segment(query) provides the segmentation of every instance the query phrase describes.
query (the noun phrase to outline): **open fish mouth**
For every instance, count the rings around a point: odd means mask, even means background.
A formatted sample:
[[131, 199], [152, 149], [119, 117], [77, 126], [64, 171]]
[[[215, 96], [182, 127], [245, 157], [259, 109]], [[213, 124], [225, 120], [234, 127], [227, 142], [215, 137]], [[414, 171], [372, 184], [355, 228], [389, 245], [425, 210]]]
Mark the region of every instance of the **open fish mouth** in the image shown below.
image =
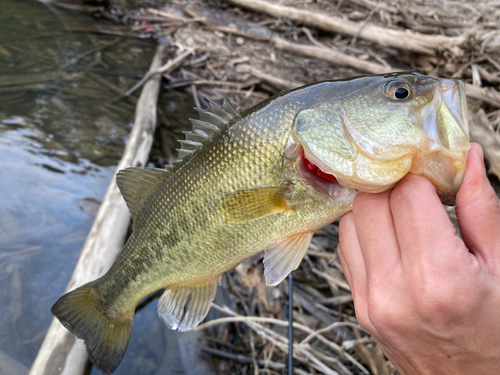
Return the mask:
[[288, 165], [293, 168], [293, 174], [308, 185], [314, 188], [314, 189], [331, 198], [336, 198], [345, 195], [345, 187], [340, 184], [336, 176], [323, 170], [316, 164], [307, 157], [304, 149], [301, 145], [291, 141], [287, 150], [287, 159], [289, 163]]
[[[350, 120], [348, 110], [344, 112], [336, 108], [325, 106], [316, 108], [299, 116], [292, 136], [296, 171], [307, 183], [326, 195], [333, 197], [341, 186], [365, 192], [377, 193], [391, 188], [408, 173], [425, 176], [433, 184], [443, 204], [453, 205], [464, 176], [467, 153], [470, 147], [464, 83], [458, 79], [437, 79], [419, 75], [418, 82], [420, 86], [415, 88], [413, 101], [407, 105], [406, 116], [391, 117], [391, 113], [386, 111], [387, 121], [383, 116], [379, 116], [378, 134], [374, 135], [372, 129], [366, 130], [367, 126]], [[330, 149], [323, 138], [328, 138], [328, 129], [323, 135], [316, 129], [322, 126], [339, 112], [335, 133], [335, 138]], [[403, 126], [395, 120], [407, 121]], [[404, 79], [397, 77], [398, 86]], [[372, 130], [371, 137], [366, 135]]]

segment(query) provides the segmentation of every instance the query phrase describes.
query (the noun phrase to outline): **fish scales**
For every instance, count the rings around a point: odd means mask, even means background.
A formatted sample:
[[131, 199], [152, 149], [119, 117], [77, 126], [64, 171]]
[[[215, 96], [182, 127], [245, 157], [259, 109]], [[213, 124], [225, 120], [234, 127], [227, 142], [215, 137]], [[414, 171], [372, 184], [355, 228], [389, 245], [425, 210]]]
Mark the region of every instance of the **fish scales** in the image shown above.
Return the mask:
[[121, 361], [128, 343], [135, 307], [145, 296], [161, 288], [166, 288], [158, 303], [158, 313], [169, 328], [186, 331], [196, 326], [207, 314], [222, 274], [264, 249], [264, 271], [267, 284], [276, 285], [300, 264], [315, 231], [351, 210], [354, 197], [358, 191], [377, 192], [388, 190], [407, 173], [422, 174], [433, 183], [443, 202], [452, 202], [462, 180], [469, 143], [464, 84], [459, 80], [436, 79], [415, 73], [399, 73], [317, 83], [275, 96], [238, 115], [225, 100], [221, 106], [211, 103], [207, 110], [200, 110], [200, 120], [193, 120], [193, 129], [180, 151], [182, 158], [167, 170], [133, 168], [118, 172], [117, 181], [134, 219], [134, 231], [110, 270], [102, 277], [61, 297], [51, 311], [74, 334], [85, 341], [89, 358], [102, 373], [111, 374]]
[[[227, 132], [222, 132], [202, 147], [199, 154], [160, 185], [145, 205], [132, 236], [125, 247], [123, 254], [104, 279], [116, 281], [102, 284], [96, 287], [108, 302], [113, 295], [120, 305], [115, 309], [124, 311], [151, 292], [169, 285], [192, 285], [211, 277], [218, 276], [279, 239], [303, 229], [308, 216], [297, 210], [283, 218], [277, 225], [275, 217], [265, 217], [245, 224], [226, 222], [218, 210], [218, 204], [227, 194], [240, 189], [267, 186], [281, 186], [285, 183], [282, 168], [284, 147], [289, 137], [295, 114], [308, 102], [298, 95], [298, 99], [278, 98], [290, 103], [283, 105], [278, 102], [234, 123]], [[228, 243], [232, 247], [233, 259], [222, 262], [227, 257]], [[159, 257], [164, 262], [157, 262]], [[277, 233], [275, 227], [281, 228]]]

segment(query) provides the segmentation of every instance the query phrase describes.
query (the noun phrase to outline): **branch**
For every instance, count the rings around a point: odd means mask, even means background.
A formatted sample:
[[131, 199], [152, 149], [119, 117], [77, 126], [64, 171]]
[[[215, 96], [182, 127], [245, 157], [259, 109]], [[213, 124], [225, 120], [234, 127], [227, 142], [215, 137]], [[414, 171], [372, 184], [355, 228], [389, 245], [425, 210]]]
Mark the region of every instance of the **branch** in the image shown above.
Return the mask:
[[365, 23], [361, 24], [326, 14], [290, 7], [273, 4], [260, 0], [225, 0], [234, 5], [246, 8], [253, 11], [265, 13], [273, 16], [286, 18], [304, 25], [325, 30], [331, 32], [359, 38], [381, 45], [429, 55], [435, 55], [437, 51], [447, 49], [451, 51], [466, 41], [468, 35], [465, 34], [458, 37], [450, 37], [438, 35], [425, 35], [405, 32], [405, 31], [389, 29], [377, 26], [370, 23]]

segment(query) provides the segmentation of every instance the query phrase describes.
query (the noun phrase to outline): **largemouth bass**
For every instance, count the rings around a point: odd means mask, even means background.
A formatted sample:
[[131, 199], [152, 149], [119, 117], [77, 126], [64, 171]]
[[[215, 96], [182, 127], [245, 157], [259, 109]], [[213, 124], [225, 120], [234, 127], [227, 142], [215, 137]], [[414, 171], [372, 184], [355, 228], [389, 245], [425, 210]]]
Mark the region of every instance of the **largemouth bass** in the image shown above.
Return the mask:
[[117, 173], [117, 182], [134, 220], [134, 231], [114, 264], [104, 276], [62, 296], [53, 307], [52, 312], [72, 333], [85, 341], [89, 358], [103, 374], [112, 374], [121, 360], [128, 344], [135, 307], [147, 295], [161, 288], [166, 288], [158, 303], [158, 313], [169, 328], [187, 332], [204, 319], [214, 298], [221, 275], [248, 258], [263, 250], [266, 282], [275, 286], [300, 264], [315, 231], [350, 211], [357, 191], [382, 192], [390, 188], [408, 172], [425, 176], [434, 184], [444, 204], [452, 204], [463, 178], [469, 144], [464, 82], [457, 79], [436, 79], [416, 73], [399, 73], [317, 83], [275, 96], [240, 114], [225, 101], [219, 106], [212, 102], [206, 110], [198, 109], [200, 120], [192, 120], [193, 128], [181, 142], [180, 159], [165, 169], [128, 168]]

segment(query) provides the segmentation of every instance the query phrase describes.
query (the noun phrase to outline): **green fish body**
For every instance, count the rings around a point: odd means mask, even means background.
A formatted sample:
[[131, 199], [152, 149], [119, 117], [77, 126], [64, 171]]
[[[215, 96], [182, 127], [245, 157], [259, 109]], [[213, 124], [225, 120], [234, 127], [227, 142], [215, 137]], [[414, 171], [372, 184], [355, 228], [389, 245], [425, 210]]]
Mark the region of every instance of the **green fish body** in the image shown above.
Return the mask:
[[458, 80], [439, 80], [412, 72], [313, 84], [273, 97], [242, 113], [237, 113], [225, 100], [221, 106], [211, 103], [207, 110], [199, 110], [201, 120], [193, 120], [193, 130], [186, 133], [179, 160], [166, 169], [130, 168], [117, 173], [117, 182], [134, 219], [134, 231], [110, 270], [102, 277], [63, 296], [52, 308], [53, 314], [76, 336], [85, 340], [89, 357], [102, 373], [111, 374], [124, 356], [130, 334], [135, 307], [145, 296], [161, 288], [166, 289], [158, 304], [158, 312], [169, 328], [186, 331], [196, 326], [207, 315], [221, 275], [264, 249], [265, 276], [268, 284], [276, 285], [300, 264], [315, 231], [350, 211], [357, 191], [379, 192], [389, 189], [407, 173], [422, 174], [432, 181], [444, 202], [451, 202], [462, 180], [466, 156], [469, 147], [464, 85]]

